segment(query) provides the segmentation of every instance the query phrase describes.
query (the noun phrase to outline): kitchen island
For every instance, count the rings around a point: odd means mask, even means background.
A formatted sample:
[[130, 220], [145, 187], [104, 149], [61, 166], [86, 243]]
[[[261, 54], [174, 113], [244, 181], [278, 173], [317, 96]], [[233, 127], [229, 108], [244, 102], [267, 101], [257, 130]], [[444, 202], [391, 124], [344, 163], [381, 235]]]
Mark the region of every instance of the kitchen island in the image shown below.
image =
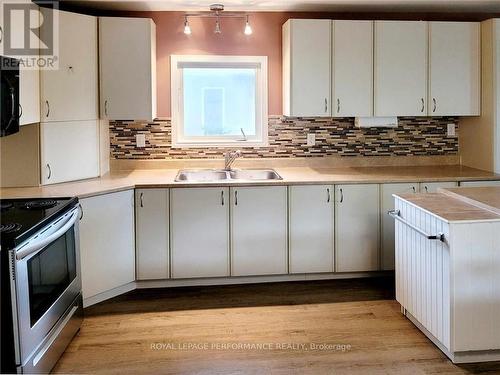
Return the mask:
[[396, 300], [401, 304], [403, 313], [423, 332], [455, 363], [462, 363], [500, 360], [500, 187], [484, 187], [480, 188], [464, 188], [442, 189], [433, 194], [407, 194], [395, 195], [395, 210], [390, 213], [395, 219]]

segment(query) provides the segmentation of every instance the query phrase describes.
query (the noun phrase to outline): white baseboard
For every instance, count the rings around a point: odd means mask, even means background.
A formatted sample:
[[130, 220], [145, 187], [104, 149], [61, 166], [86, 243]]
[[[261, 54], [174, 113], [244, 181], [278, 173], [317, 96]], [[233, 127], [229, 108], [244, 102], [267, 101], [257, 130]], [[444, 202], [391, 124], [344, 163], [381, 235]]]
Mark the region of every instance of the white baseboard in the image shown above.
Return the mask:
[[118, 287], [96, 295], [83, 299], [83, 307], [85, 308], [90, 306], [120, 295], [136, 289], [136, 282], [132, 282]]

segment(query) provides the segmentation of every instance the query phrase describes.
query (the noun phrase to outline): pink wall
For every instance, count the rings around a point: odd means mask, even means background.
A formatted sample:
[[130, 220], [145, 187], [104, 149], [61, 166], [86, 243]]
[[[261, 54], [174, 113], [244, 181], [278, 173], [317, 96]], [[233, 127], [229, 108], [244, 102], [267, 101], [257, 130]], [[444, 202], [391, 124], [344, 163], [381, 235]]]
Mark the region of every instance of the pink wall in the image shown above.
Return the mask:
[[170, 55], [174, 54], [251, 55], [268, 56], [269, 115], [281, 114], [281, 28], [283, 24], [289, 17], [284, 13], [258, 13], [250, 15], [250, 23], [253, 29], [253, 34], [249, 36], [243, 34], [244, 20], [239, 18], [235, 19], [227, 18], [221, 20], [222, 34], [214, 34], [214, 19], [204, 18], [193, 18], [189, 20], [192, 31], [191, 35], [183, 34], [184, 20], [184, 13], [178, 12], [151, 12], [140, 15], [150, 17], [156, 22], [157, 34], [157, 83], [158, 105], [158, 117], [170, 117], [171, 111], [170, 76]]
[[253, 34], [249, 36], [243, 35], [244, 20], [227, 18], [221, 21], [222, 34], [217, 35], [213, 33], [215, 22], [213, 18], [194, 18], [190, 19], [192, 34], [188, 36], [183, 33], [184, 21], [184, 12], [117, 12], [103, 15], [110, 15], [152, 18], [156, 24], [157, 32], [157, 75], [158, 117], [170, 117], [171, 113], [170, 92], [170, 54], [209, 54], [232, 55], [255, 55], [268, 57], [268, 68], [269, 104], [268, 109], [269, 115], [282, 115], [281, 36], [282, 25], [290, 18], [370, 19], [417, 19], [440, 20], [468, 20], [485, 19], [480, 15], [454, 14], [431, 14], [387, 13], [383, 14], [369, 13], [331, 13], [273, 12], [262, 12], [250, 13], [250, 22], [253, 29]]

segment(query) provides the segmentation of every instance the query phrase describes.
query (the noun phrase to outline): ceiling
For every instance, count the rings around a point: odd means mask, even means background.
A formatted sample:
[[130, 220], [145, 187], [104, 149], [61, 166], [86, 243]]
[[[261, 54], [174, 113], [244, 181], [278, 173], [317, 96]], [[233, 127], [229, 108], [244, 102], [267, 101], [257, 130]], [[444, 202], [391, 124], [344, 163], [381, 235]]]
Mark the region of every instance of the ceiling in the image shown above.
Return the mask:
[[[485, 13], [500, 13], [500, 0], [271, 0], [226, 0], [222, 2], [229, 11], [309, 11], [336, 12], [422, 12]], [[218, 0], [179, 0], [157, 1], [146, 0], [142, 1], [120, 0], [60, 0], [64, 3], [86, 8], [106, 10], [141, 11], [193, 11], [208, 10], [210, 4]]]

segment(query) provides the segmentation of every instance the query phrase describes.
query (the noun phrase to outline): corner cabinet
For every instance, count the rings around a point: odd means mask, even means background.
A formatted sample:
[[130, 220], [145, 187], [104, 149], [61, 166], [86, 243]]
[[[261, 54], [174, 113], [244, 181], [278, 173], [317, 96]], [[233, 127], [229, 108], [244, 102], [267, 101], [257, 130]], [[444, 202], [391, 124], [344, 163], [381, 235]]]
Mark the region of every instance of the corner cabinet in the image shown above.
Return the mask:
[[336, 225], [335, 233], [336, 267], [336, 272], [351, 272], [374, 271], [379, 270], [379, 185], [375, 184], [357, 184], [355, 185], [337, 185], [335, 188], [335, 219]]
[[100, 88], [100, 117], [111, 120], [152, 120], [156, 118], [156, 26], [151, 18], [143, 18], [99, 17], [99, 24]]
[[332, 185], [289, 186], [289, 273], [303, 273], [334, 272], [334, 245], [333, 241], [334, 221], [334, 191]]
[[229, 188], [177, 188], [171, 189], [171, 264], [172, 278], [186, 278], [221, 277], [230, 275], [229, 246]]
[[232, 230], [231, 243], [231, 254], [232, 276], [270, 275], [277, 274], [288, 274], [287, 261], [288, 257], [287, 238], [287, 187], [280, 186], [278, 187], [251, 187], [231, 188], [231, 226]]
[[[90, 304], [104, 292], [108, 298], [114, 294], [120, 294], [127, 285], [135, 281], [135, 267], [134, 194], [133, 190], [125, 191], [81, 199], [80, 203], [82, 207], [82, 218], [79, 225], [80, 237], [80, 250], [82, 274], [82, 284], [84, 305]], [[135, 288], [132, 283], [130, 289]]]
[[480, 58], [481, 54], [480, 41], [480, 23], [474, 22], [429, 22], [429, 56], [430, 60], [429, 69], [429, 115], [438, 116], [454, 115], [459, 116], [480, 116]]
[[428, 44], [428, 23], [421, 21], [417, 22], [399, 21], [375, 21], [374, 42], [374, 116], [425, 116], [427, 112], [427, 78]]
[[282, 44], [283, 68], [283, 112], [285, 116], [331, 116], [331, 92], [331, 38], [332, 20], [327, 20], [290, 19], [283, 26]]
[[135, 200], [136, 240], [136, 274], [137, 280], [165, 279], [169, 278], [169, 189], [137, 189], [135, 192]]

